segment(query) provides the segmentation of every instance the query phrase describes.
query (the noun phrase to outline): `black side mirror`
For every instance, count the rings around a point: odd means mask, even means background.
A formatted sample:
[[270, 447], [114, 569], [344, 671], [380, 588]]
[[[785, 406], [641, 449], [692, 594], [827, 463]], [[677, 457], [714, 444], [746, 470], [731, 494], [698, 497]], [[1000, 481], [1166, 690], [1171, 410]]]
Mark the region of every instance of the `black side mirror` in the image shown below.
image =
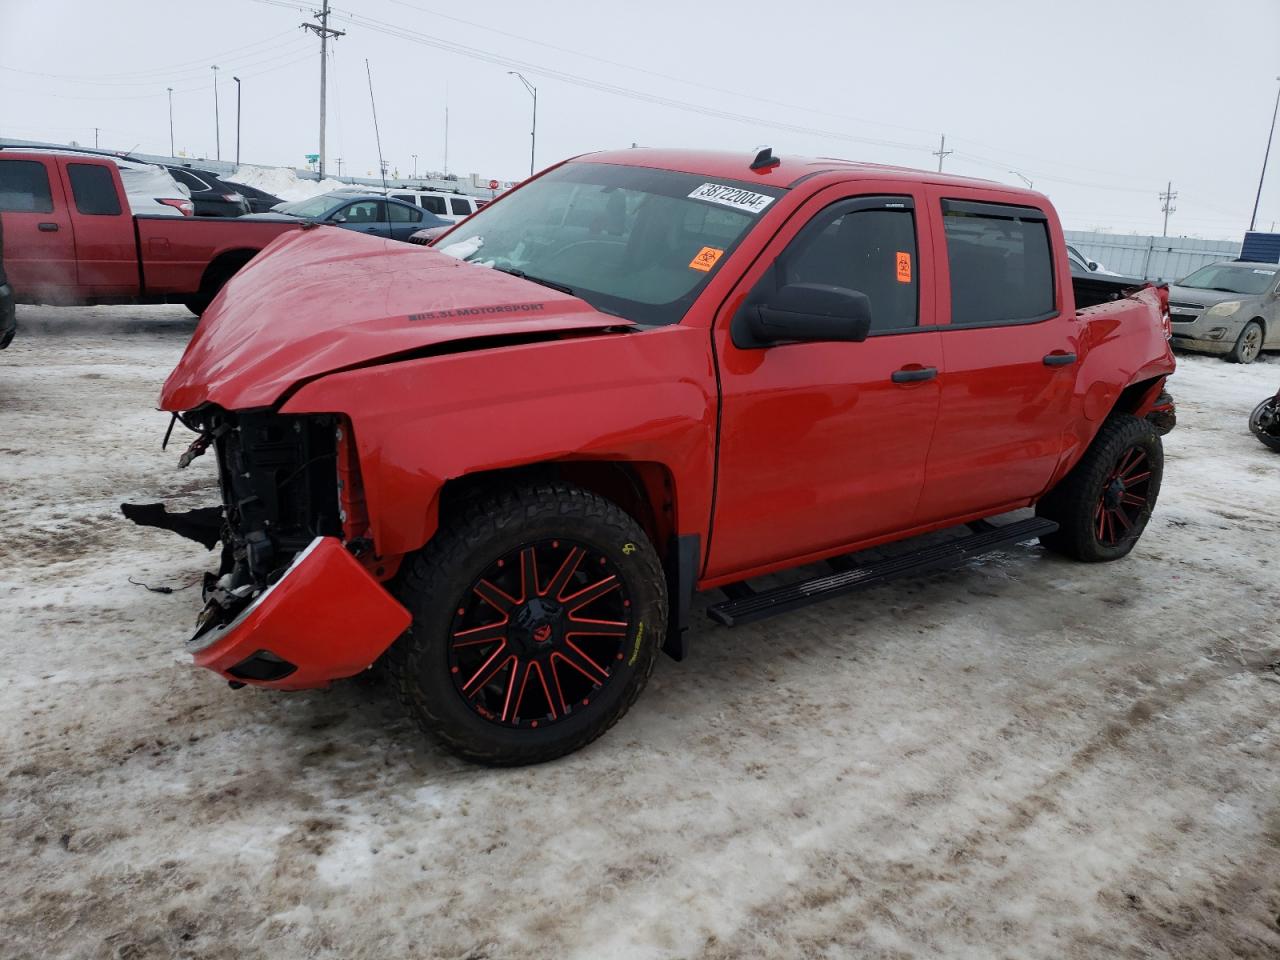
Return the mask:
[[761, 348], [781, 343], [829, 341], [860, 342], [868, 337], [871, 325], [871, 308], [869, 298], [860, 292], [832, 285], [811, 283], [792, 283], [784, 286], [762, 303], [745, 305], [735, 318], [731, 330], [734, 344], [743, 349]]

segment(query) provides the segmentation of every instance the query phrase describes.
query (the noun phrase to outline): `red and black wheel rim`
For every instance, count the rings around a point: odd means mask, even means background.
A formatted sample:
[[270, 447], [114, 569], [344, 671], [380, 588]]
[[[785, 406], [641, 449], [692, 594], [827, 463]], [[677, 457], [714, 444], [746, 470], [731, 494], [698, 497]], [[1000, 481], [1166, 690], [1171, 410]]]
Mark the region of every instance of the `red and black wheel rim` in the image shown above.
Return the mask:
[[1123, 452], [1104, 484], [1094, 512], [1094, 533], [1098, 542], [1105, 546], [1117, 546], [1131, 536], [1149, 502], [1152, 474], [1152, 467], [1148, 451], [1142, 446], [1133, 446]]
[[457, 603], [450, 629], [449, 667], [455, 689], [469, 707], [486, 720], [507, 727], [529, 729], [560, 722], [590, 705], [617, 676], [631, 629], [633, 607], [623, 579], [610, 557], [592, 547], [566, 539], [549, 539], [519, 547], [490, 563]]

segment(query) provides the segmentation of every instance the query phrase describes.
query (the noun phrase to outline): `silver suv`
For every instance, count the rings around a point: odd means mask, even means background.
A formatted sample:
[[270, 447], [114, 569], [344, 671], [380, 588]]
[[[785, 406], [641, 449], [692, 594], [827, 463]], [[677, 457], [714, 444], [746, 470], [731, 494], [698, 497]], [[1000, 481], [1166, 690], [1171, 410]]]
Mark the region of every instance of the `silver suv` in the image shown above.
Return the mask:
[[1263, 349], [1280, 349], [1280, 264], [1258, 262], [1225, 261], [1202, 267], [1170, 287], [1169, 308], [1172, 322], [1173, 344], [1186, 349], [1222, 355], [1231, 362], [1252, 363]]

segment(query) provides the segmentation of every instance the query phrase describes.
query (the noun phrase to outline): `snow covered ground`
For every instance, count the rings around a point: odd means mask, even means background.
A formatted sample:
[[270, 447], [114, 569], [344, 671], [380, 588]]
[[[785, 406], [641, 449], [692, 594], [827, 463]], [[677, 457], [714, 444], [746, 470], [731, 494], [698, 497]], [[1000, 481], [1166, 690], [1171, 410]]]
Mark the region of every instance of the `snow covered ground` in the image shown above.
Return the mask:
[[1130, 559], [1114, 565], [1076, 566], [1025, 545], [956, 571], [922, 577], [730, 632], [697, 619], [687, 662], [661, 661], [645, 696], [613, 732], [580, 754], [543, 767], [500, 772], [463, 765], [422, 740], [378, 687], [351, 682], [317, 693], [234, 692], [177, 653], [199, 605], [195, 588], [160, 596], [127, 581], [185, 586], [211, 564], [211, 554], [168, 533], [131, 527], [116, 512], [119, 501], [209, 502], [210, 457], [179, 473], [153, 401], [195, 324], [182, 308], [19, 309], [20, 336], [0, 360], [0, 805], [0, 953], [5, 957], [418, 958], [995, 958], [1280, 957], [1280, 459], [1247, 434], [1248, 410], [1280, 385], [1280, 359], [1243, 367], [1186, 356], [1171, 387], [1180, 405], [1160, 505], [1147, 535]]

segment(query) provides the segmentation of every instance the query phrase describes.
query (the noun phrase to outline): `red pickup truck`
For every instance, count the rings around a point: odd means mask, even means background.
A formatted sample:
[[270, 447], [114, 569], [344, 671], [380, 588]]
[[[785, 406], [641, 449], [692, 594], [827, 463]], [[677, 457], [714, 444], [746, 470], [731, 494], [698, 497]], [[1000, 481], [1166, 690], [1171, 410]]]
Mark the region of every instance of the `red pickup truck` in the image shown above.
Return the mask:
[[[152, 505], [142, 521], [223, 543], [221, 570], [205, 579], [206, 608], [188, 648], [197, 662], [233, 682], [285, 689], [321, 686], [385, 660], [398, 693], [421, 724], [463, 757], [496, 765], [539, 762], [581, 747], [613, 724], [639, 695], [660, 647], [679, 660], [694, 591], [723, 590], [709, 614], [728, 626], [1038, 537], [1046, 548], [1085, 561], [1117, 560], [1133, 548], [1156, 504], [1163, 469], [1161, 432], [1172, 426], [1172, 402], [1162, 388], [1173, 368], [1165, 290], [1074, 283], [1058, 218], [1044, 195], [941, 174], [831, 160], [650, 150], [594, 154], [555, 166], [492, 203], [425, 249], [331, 230], [291, 235], [230, 282], [163, 387], [161, 404], [198, 435], [184, 459], [215, 449], [223, 505], [179, 516]], [[823, 561], [829, 568], [760, 590], [749, 580]], [[956, 527], [875, 560], [858, 551]], [[996, 525], [988, 519], [1030, 506], [1035, 514]]]
[[6, 149], [0, 153], [0, 215], [3, 219], [2, 256], [13, 298], [18, 302], [69, 304], [182, 302], [198, 314], [205, 309], [227, 279], [279, 234], [299, 229], [299, 224], [174, 216], [132, 215], [117, 165], [110, 160], [96, 156]]

